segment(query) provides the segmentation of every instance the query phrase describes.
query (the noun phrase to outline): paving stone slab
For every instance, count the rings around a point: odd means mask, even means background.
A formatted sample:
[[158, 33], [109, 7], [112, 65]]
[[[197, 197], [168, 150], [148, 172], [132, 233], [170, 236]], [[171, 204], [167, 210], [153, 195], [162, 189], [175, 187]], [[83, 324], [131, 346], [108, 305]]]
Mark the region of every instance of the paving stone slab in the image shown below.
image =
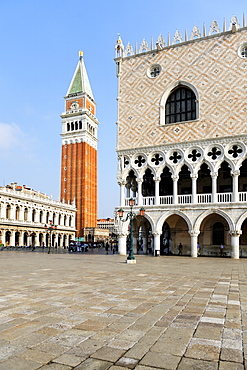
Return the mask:
[[80, 370], [86, 370], [106, 370], [110, 368], [113, 364], [110, 362], [100, 360], [92, 358], [89, 358], [76, 367], [73, 369]]
[[98, 350], [93, 354], [90, 357], [99, 359], [107, 361], [116, 362], [125, 352], [125, 351], [120, 349], [109, 347], [103, 347]]
[[54, 363], [57, 363], [74, 367], [78, 365], [82, 362], [81, 358], [71, 354], [66, 353], [54, 359], [53, 360]]
[[0, 364], [0, 370], [18, 370], [35, 370], [40, 368], [41, 366], [41, 364], [37, 362], [25, 359], [14, 357], [11, 358], [1, 363]]
[[244, 365], [231, 362], [220, 362], [219, 366], [219, 370], [245, 370]]
[[178, 364], [180, 361], [180, 357], [171, 355], [162, 354], [160, 353], [158, 357], [157, 354], [153, 352], [148, 352], [140, 362], [140, 365], [143, 365], [157, 367], [161, 369], [171, 370], [175, 370], [177, 368]]
[[218, 362], [210, 361], [205, 361], [187, 358], [182, 358], [182, 359], [178, 366], [177, 370], [218, 370]]

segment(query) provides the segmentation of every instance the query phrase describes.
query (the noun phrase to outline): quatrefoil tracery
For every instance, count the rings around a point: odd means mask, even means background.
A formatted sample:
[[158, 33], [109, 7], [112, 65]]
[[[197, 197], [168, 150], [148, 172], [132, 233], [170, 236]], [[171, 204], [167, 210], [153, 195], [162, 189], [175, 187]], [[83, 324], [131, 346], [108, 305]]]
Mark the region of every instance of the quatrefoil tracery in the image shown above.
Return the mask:
[[201, 157], [201, 153], [196, 149], [192, 150], [190, 154], [189, 153], [188, 157], [191, 161], [195, 162]]
[[126, 168], [129, 164], [130, 162], [128, 158], [126, 157], [124, 157], [124, 168]]
[[169, 160], [170, 160], [175, 164], [179, 162], [179, 161], [182, 157], [179, 152], [175, 151], [173, 153], [169, 158]]
[[144, 157], [140, 155], [136, 158], [138, 159], [135, 159], [134, 163], [139, 167], [142, 167], [146, 161]]
[[229, 151], [228, 149], [228, 154], [229, 154], [234, 158], [236, 158], [240, 156], [240, 155], [243, 151], [243, 149], [238, 145], [233, 145], [231, 149]]
[[156, 154], [152, 157], [151, 162], [155, 163], [153, 164], [157, 166], [158, 165], [163, 161], [163, 157], [159, 155], [161, 154], [158, 153]]
[[221, 150], [219, 148], [215, 147], [214, 146], [211, 150], [211, 151], [208, 152], [208, 156], [211, 157], [212, 160], [214, 160], [218, 158], [221, 154]]

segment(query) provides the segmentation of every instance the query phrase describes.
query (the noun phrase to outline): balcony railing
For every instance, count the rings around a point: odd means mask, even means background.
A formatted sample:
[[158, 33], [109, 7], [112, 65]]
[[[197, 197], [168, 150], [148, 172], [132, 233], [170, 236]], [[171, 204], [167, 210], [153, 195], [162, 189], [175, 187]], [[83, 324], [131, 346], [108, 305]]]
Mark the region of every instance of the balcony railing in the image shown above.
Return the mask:
[[218, 203], [225, 203], [232, 202], [232, 193], [218, 193], [217, 195], [217, 199]]
[[[217, 203], [231, 203], [233, 200], [233, 195], [232, 191], [227, 193], [217, 193], [216, 195]], [[206, 194], [196, 194], [196, 200], [197, 200], [195, 204], [205, 204], [212, 203], [212, 193]], [[173, 195], [167, 196], [159, 196], [157, 200], [158, 201], [157, 205], [170, 205], [174, 204]], [[190, 193], [185, 195], [177, 195], [177, 204], [192, 204], [192, 196]], [[153, 196], [151, 197], [142, 197], [142, 204], [140, 205], [147, 206], [155, 206], [155, 197]], [[238, 195], [239, 202], [247, 202], [247, 192], [239, 192]], [[125, 198], [125, 206], [129, 205], [129, 198]], [[135, 201], [135, 205], [138, 205], [138, 199], [136, 196]]]
[[197, 203], [201, 204], [210, 203], [212, 202], [212, 194], [197, 194]]
[[167, 196], [161, 196], [159, 197], [160, 201], [159, 203], [160, 205], [164, 205], [173, 204], [173, 196], [171, 195]]

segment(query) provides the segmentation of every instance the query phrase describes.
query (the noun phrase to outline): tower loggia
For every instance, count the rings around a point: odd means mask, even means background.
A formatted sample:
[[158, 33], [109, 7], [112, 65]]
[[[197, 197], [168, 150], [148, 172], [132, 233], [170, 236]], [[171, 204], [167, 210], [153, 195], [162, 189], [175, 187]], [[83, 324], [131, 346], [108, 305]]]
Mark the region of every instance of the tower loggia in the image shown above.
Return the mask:
[[84, 227], [97, 227], [97, 221], [97, 132], [99, 123], [96, 117], [96, 105], [86, 70], [82, 51], [79, 54], [79, 60], [65, 98], [65, 111], [61, 114], [62, 122], [62, 134], [61, 182], [60, 193], [61, 201], [67, 202], [71, 202], [75, 200], [77, 211], [76, 224], [77, 236], [82, 236]]

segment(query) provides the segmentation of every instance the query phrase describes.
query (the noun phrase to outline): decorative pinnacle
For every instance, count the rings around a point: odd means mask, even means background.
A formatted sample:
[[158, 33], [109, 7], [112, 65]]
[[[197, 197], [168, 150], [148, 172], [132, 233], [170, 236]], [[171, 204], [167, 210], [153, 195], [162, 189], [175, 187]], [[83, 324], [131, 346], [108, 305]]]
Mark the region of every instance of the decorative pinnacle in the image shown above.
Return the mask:
[[80, 60], [83, 56], [83, 52], [81, 51], [79, 51], [79, 54]]

